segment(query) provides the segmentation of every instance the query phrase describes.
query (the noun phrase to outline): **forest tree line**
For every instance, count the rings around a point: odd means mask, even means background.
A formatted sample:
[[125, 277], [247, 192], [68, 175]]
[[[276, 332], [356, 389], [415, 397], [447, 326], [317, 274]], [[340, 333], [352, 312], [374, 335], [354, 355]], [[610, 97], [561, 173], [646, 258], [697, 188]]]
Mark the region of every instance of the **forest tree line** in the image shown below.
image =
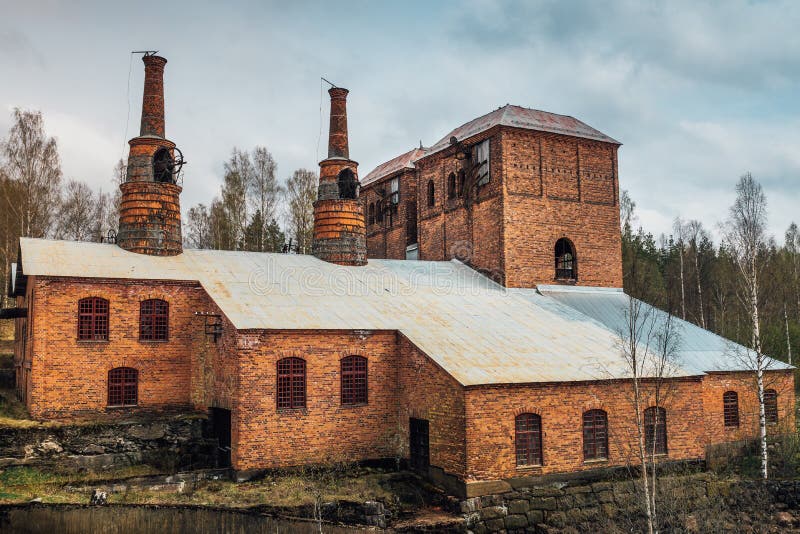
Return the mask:
[[[57, 141], [46, 134], [41, 112], [15, 109], [12, 125], [6, 137], [0, 140], [0, 281], [5, 295], [10, 262], [15, 260], [19, 236], [100, 242], [117, 227], [120, 196], [119, 187], [127, 171], [121, 159], [110, 172], [108, 191], [95, 190], [83, 181], [63, 178]], [[717, 245], [701, 222], [676, 218], [672, 234], [655, 236], [636, 224], [636, 205], [625, 191], [620, 200], [624, 284], [626, 292], [671, 313], [750, 347], [753, 331], [734, 252], [724, 238]], [[183, 237], [188, 248], [280, 252], [289, 241], [299, 253], [310, 253], [314, 203], [317, 191], [317, 173], [304, 169], [295, 170], [285, 181], [278, 180], [276, 160], [264, 146], [247, 151], [234, 148], [223, 168], [223, 179], [218, 193], [210, 202], [193, 205], [186, 212]], [[796, 359], [800, 343], [800, 232], [793, 222], [779, 239], [767, 238], [758, 247], [759, 297], [761, 336], [764, 352], [787, 361], [793, 352]], [[722, 236], [732, 227], [731, 221], [722, 221], [719, 229]]]

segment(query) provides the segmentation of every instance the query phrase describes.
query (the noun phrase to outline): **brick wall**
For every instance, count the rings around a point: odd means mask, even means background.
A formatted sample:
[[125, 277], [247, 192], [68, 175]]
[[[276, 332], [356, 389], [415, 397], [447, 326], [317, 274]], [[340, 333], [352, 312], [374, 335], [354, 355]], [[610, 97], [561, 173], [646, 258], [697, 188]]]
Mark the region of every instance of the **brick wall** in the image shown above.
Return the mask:
[[[756, 382], [754, 373], [713, 373], [703, 378], [703, 400], [705, 409], [706, 429], [706, 439], [709, 444], [731, 442], [758, 436], [759, 410]], [[793, 371], [770, 371], [765, 374], [764, 389], [774, 389], [778, 395], [778, 425], [768, 425], [768, 432], [779, 432], [792, 431], [795, 427], [795, 396]], [[738, 395], [739, 413], [739, 427], [724, 427], [724, 415], [723, 394], [728, 391], [736, 391]]]
[[[34, 418], [67, 418], [75, 416], [126, 415], [133, 411], [185, 407], [190, 405], [191, 348], [193, 336], [202, 335], [202, 327], [193, 313], [208, 306], [206, 294], [196, 283], [175, 283], [152, 281], [67, 280], [39, 277], [28, 281], [34, 297], [27, 301], [33, 320], [28, 329], [28, 354], [26, 358], [32, 368], [26, 397], [28, 409]], [[79, 298], [97, 296], [109, 300], [109, 341], [77, 341], [77, 311]], [[123, 366], [136, 368], [139, 372], [138, 409], [107, 409], [107, 374], [110, 369]], [[139, 302], [150, 297], [169, 301], [169, 342], [139, 342]]]
[[[417, 183], [416, 174], [413, 169], [405, 169], [370, 184], [362, 189], [360, 195], [364, 199], [365, 213], [365, 219], [367, 223], [367, 242], [368, 258], [406, 259], [406, 247], [409, 243], [407, 237], [407, 226], [416, 226], [417, 210]], [[385, 214], [382, 222], [375, 221], [369, 225], [369, 205], [375, 205], [381, 198], [376, 191], [383, 189], [386, 193], [386, 202], [391, 190], [390, 184], [393, 178], [399, 178], [399, 192], [400, 202], [395, 213], [390, 216]], [[410, 242], [416, 242], [415, 238]]]
[[515, 129], [504, 129], [501, 134], [503, 158], [502, 171], [505, 182], [504, 209], [504, 258], [506, 285], [510, 287], [527, 287], [555, 283], [554, 260], [555, 242], [565, 236], [574, 244], [578, 261], [578, 285], [613, 287], [622, 287], [621, 257], [616, 146], [577, 138]]
[[[630, 381], [607, 381], [590, 383], [568, 383], [552, 385], [488, 386], [468, 388], [466, 392], [467, 480], [493, 480], [562, 472], [571, 472], [595, 468], [636, 463], [634, 446], [636, 436], [631, 397], [632, 389]], [[662, 405], [667, 409], [668, 460], [701, 459], [704, 454], [704, 422], [700, 379], [682, 379], [672, 381], [668, 396]], [[514, 439], [516, 416], [527, 411], [541, 416], [543, 436], [543, 466], [531, 468], [516, 468]], [[609, 429], [609, 448], [608, 461], [583, 461], [582, 417], [584, 412], [592, 409], [601, 409], [607, 412]], [[647, 396], [653, 393], [648, 387]]]

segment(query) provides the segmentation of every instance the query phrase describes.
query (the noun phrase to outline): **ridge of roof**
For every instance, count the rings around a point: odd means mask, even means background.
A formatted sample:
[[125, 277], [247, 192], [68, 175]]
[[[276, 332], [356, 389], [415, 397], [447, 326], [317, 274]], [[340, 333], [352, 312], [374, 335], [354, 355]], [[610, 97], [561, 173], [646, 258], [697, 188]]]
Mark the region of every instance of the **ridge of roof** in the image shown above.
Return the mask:
[[397, 171], [408, 168], [414, 169], [414, 161], [422, 157], [427, 149], [424, 147], [416, 147], [385, 162], [378, 165], [363, 178], [359, 181], [362, 187], [375, 182]]

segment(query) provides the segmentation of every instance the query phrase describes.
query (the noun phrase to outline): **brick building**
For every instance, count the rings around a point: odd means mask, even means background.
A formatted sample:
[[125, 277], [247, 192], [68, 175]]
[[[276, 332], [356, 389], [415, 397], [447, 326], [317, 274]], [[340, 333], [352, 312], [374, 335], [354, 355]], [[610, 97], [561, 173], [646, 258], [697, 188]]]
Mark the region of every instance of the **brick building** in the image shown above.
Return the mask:
[[[361, 181], [348, 149], [346, 90], [332, 87], [329, 155], [321, 164], [312, 256], [181, 249], [177, 146], [164, 137], [163, 58], [147, 55], [141, 136], [132, 139], [117, 244], [22, 239], [9, 290], [18, 307], [2, 313], [15, 321], [15, 359], [18, 391], [33, 417], [45, 420], [128, 416], [135, 413], [197, 410], [209, 413], [221, 444], [220, 462], [247, 471], [328, 461], [403, 458], [458, 494], [490, 492], [511, 479], [635, 464], [630, 374], [622, 361], [619, 334], [630, 299], [622, 292], [618, 203], [617, 142], [572, 118], [507, 106], [464, 125], [428, 149], [415, 149], [378, 167]], [[737, 345], [680, 320], [681, 337], [677, 362], [665, 379], [644, 381], [647, 437], [665, 460], [700, 460], [709, 445], [754, 436], [757, 425], [754, 382], [736, 358]], [[776, 361], [767, 376], [767, 417], [773, 432], [794, 425], [794, 380], [791, 368]], [[663, 313], [651, 309], [656, 327], [667, 319]]]

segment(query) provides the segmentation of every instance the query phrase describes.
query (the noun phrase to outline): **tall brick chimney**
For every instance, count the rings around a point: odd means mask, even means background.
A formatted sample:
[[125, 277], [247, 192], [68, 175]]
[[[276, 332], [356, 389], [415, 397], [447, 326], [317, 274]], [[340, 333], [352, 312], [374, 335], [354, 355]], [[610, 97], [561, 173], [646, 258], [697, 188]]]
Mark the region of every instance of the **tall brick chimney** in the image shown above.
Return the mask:
[[174, 143], [165, 138], [163, 74], [167, 60], [159, 56], [146, 54], [142, 59], [145, 65], [145, 76], [140, 135], [128, 141], [130, 146], [126, 180], [120, 187], [122, 193], [117, 243], [121, 248], [138, 253], [159, 256], [172, 256], [182, 253], [181, 225], [179, 196], [182, 190], [175, 180], [176, 151]]
[[348, 89], [334, 87], [329, 90], [331, 102], [328, 157], [319, 163], [320, 171], [318, 199], [314, 204], [314, 228], [312, 250], [313, 255], [328, 262], [344, 265], [358, 266], [367, 264], [366, 243], [366, 228], [363, 205], [359, 197], [359, 184], [357, 174], [357, 162], [349, 159], [346, 106]]

